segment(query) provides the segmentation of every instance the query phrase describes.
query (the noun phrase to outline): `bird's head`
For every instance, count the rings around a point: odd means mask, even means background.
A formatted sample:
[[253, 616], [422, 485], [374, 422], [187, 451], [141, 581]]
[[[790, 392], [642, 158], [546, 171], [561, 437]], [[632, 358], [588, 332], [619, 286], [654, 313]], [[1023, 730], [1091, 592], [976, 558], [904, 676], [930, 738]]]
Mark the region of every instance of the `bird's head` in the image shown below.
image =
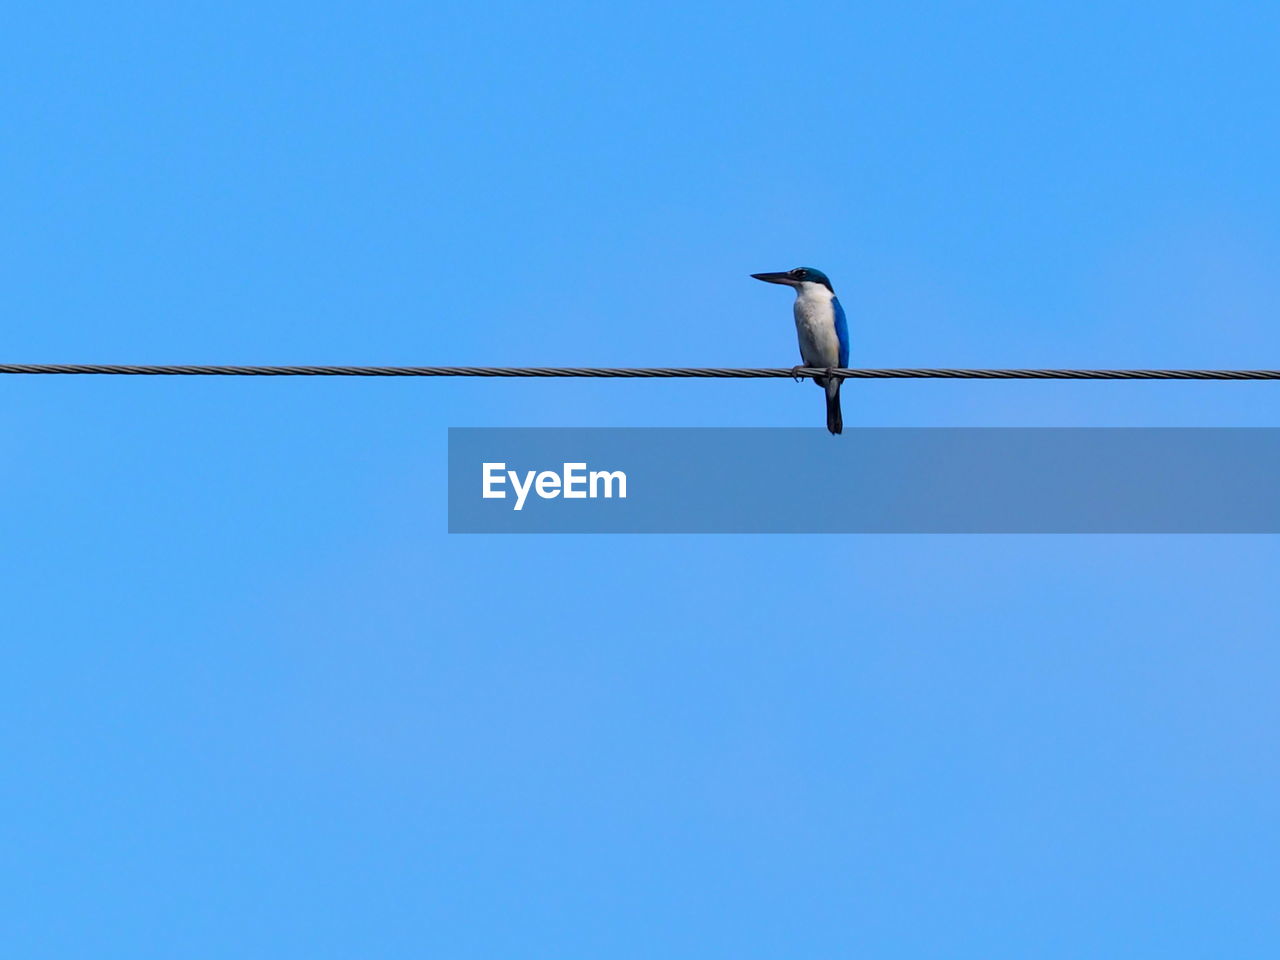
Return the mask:
[[799, 289], [805, 284], [811, 283], [820, 285], [833, 292], [833, 288], [827, 275], [820, 270], [810, 267], [798, 267], [789, 271], [783, 272], [752, 274], [753, 278], [766, 282], [791, 286]]

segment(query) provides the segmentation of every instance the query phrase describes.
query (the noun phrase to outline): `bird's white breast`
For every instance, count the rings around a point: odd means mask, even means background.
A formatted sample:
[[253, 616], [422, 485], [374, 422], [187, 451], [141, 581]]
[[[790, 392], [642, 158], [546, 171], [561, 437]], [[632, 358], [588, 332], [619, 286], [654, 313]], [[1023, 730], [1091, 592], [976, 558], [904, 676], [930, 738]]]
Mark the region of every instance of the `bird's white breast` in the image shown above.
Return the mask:
[[801, 356], [805, 365], [817, 367], [837, 367], [839, 363], [839, 342], [835, 324], [834, 295], [824, 284], [806, 282], [797, 286], [797, 297], [793, 307]]

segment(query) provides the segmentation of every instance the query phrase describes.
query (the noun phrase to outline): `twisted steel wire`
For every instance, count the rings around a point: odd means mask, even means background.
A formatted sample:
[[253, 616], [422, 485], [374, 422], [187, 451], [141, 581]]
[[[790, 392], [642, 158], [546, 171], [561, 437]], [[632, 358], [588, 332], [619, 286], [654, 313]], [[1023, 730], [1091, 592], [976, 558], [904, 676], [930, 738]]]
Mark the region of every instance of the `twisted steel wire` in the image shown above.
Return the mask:
[[0, 364], [0, 374], [62, 375], [225, 376], [287, 376], [577, 378], [737, 378], [744, 379], [806, 377], [833, 375], [845, 379], [990, 379], [1083, 380], [1280, 380], [1280, 370], [1180, 369], [1033, 369], [851, 368], [828, 371], [820, 368], [578, 367], [379, 366], [216, 365], [52, 364]]

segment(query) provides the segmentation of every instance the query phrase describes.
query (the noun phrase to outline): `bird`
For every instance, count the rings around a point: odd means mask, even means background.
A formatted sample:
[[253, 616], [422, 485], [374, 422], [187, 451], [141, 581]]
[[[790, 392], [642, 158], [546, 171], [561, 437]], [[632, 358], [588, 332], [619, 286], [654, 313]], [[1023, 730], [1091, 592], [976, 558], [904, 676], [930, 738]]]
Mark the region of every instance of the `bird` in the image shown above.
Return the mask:
[[[753, 278], [766, 282], [794, 287], [796, 294], [793, 310], [803, 367], [830, 369], [847, 367], [849, 355], [849, 340], [845, 313], [835, 294], [830, 279], [823, 271], [810, 267], [798, 267], [789, 271], [752, 274]], [[814, 376], [814, 382], [825, 390], [827, 413], [827, 428], [833, 436], [842, 433], [843, 425], [839, 393], [844, 378], [836, 376]]]

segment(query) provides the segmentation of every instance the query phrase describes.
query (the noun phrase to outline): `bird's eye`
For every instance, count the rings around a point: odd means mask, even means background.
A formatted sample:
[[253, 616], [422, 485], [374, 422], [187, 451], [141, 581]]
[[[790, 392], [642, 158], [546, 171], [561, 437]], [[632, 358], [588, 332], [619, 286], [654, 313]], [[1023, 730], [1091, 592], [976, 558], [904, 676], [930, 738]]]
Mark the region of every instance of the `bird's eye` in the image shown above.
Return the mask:
[[807, 271], [800, 268], [792, 270], [791, 274], [794, 278], [799, 279], [803, 279], [807, 275]]

